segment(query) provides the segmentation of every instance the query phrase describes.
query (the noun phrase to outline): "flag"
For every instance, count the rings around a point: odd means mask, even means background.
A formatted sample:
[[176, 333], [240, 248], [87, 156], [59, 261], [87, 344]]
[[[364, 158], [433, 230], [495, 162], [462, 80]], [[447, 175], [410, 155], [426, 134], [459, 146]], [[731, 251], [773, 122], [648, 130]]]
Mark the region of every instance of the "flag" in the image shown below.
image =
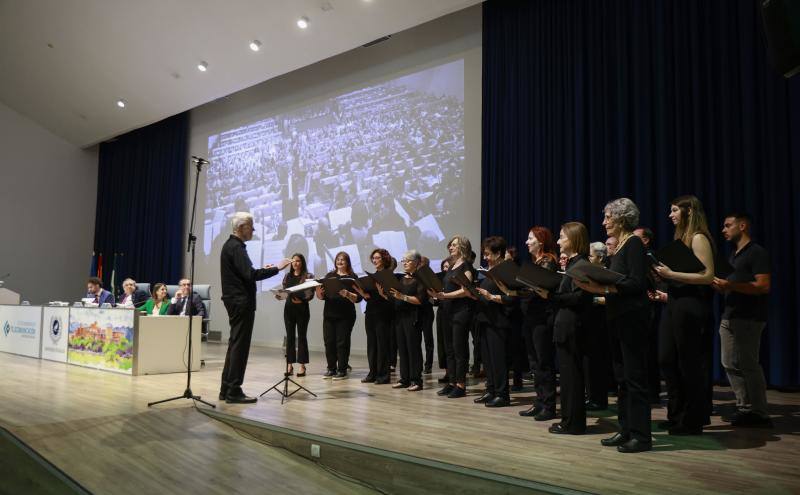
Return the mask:
[[92, 277], [96, 276], [97, 270], [97, 259], [96, 254], [93, 250], [91, 259], [90, 266], [89, 276]]
[[110, 288], [113, 296], [116, 300], [117, 293], [116, 286], [116, 279], [117, 257], [117, 253], [114, 253], [112, 264], [112, 269], [110, 281]]
[[102, 280], [103, 278], [103, 255], [101, 252], [98, 256], [97, 272], [96, 277]]

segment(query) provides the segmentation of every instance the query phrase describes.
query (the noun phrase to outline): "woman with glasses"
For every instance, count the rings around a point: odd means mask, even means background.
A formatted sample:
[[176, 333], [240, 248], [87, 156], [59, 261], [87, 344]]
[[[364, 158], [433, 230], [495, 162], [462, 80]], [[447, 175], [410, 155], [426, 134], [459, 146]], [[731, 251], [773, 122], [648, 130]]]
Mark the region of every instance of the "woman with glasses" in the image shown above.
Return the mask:
[[422, 374], [421, 327], [419, 323], [419, 309], [422, 300], [425, 296], [424, 286], [413, 276], [421, 262], [421, 255], [415, 250], [411, 250], [406, 253], [401, 261], [405, 275], [400, 281], [401, 289], [390, 289], [388, 296], [394, 300], [394, 323], [396, 331], [400, 365], [400, 379], [392, 388], [405, 388], [409, 391], [419, 391], [423, 389]]
[[[364, 383], [386, 384], [390, 383], [389, 361], [391, 333], [390, 329], [393, 320], [394, 304], [381, 295], [377, 288], [364, 290], [357, 285], [353, 288], [367, 302], [365, 312], [365, 327], [367, 339], [367, 351], [369, 371], [366, 377], [360, 380]], [[370, 259], [376, 271], [388, 270], [391, 264], [391, 257], [388, 251], [377, 247], [371, 252]]]

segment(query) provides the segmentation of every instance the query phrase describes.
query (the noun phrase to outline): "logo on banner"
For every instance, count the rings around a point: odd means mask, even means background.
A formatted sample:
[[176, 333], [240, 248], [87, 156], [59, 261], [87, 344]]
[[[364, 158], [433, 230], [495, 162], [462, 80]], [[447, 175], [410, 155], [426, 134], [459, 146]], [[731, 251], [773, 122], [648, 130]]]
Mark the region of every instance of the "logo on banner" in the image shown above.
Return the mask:
[[57, 316], [52, 316], [50, 324], [50, 337], [53, 343], [57, 343], [60, 339], [62, 335], [62, 323], [61, 318]]
[[3, 328], [3, 332], [5, 336], [9, 336], [8, 335], [11, 331], [11, 326], [8, 321], [6, 321]]

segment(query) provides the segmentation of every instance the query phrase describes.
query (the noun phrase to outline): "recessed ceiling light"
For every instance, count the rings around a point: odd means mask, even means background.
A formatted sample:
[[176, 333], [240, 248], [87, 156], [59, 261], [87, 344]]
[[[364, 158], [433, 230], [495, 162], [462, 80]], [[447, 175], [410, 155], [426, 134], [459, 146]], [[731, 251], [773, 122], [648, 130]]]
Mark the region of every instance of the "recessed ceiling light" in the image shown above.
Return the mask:
[[202, 61], [198, 64], [197, 68], [199, 71], [204, 72], [208, 70], [208, 63], [204, 61]]
[[297, 20], [297, 26], [302, 29], [306, 29], [308, 26], [310, 21], [309, 21], [308, 17], [304, 16], [303, 16]]
[[125, 108], [126, 106], [126, 101], [122, 99], [119, 99], [116, 101], [116, 105], [120, 108]]
[[255, 52], [259, 51], [262, 44], [259, 40], [253, 40], [249, 45], [250, 49]]

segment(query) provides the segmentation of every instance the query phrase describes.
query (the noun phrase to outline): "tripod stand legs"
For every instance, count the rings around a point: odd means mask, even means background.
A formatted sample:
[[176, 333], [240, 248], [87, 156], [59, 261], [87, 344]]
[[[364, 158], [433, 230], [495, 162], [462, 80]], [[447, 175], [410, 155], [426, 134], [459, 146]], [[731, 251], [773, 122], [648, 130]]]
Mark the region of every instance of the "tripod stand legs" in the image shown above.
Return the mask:
[[153, 402], [148, 403], [148, 407], [159, 404], [177, 400], [182, 399], [190, 399], [197, 402], [204, 404], [213, 408], [217, 408], [215, 405], [201, 399], [201, 396], [194, 396], [190, 388], [187, 388], [183, 395], [165, 399]]
[[[285, 372], [284, 378], [260, 394], [259, 397], [260, 397], [273, 390], [277, 391], [281, 396], [281, 405], [289, 397], [302, 390], [316, 398], [317, 395], [298, 383], [291, 379], [289, 374]], [[290, 392], [287, 390], [290, 382], [298, 388]]]

